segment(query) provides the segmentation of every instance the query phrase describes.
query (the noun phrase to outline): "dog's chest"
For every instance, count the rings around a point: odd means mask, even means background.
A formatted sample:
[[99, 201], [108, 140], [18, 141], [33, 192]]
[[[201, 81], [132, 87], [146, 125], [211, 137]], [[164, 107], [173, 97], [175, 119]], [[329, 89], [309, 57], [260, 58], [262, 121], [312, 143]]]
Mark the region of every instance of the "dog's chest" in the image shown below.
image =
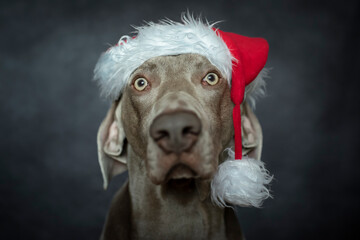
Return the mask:
[[135, 234], [134, 239], [226, 239], [225, 234], [225, 227], [223, 218], [218, 219], [219, 215], [197, 204], [191, 204], [184, 206], [179, 206], [172, 204], [164, 204], [160, 209], [148, 209], [141, 214], [136, 216], [136, 218], [132, 217], [133, 221], [132, 227], [136, 228], [132, 231]]

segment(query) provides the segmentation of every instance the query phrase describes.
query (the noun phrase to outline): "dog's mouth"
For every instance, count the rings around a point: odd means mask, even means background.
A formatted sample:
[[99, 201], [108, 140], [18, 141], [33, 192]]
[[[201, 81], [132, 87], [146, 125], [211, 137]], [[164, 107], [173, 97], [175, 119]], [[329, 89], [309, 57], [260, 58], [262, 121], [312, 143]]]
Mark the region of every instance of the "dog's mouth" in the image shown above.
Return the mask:
[[165, 184], [167, 189], [170, 191], [191, 191], [196, 188], [195, 187], [195, 180], [197, 177], [194, 171], [192, 170], [188, 167], [182, 164], [179, 164], [172, 168], [167, 175]]
[[188, 178], [190, 179], [184, 178], [180, 178], [182, 179], [170, 179], [167, 184], [169, 188], [170, 188], [181, 191], [188, 190], [190, 190], [194, 188], [195, 186], [195, 182], [194, 178]]

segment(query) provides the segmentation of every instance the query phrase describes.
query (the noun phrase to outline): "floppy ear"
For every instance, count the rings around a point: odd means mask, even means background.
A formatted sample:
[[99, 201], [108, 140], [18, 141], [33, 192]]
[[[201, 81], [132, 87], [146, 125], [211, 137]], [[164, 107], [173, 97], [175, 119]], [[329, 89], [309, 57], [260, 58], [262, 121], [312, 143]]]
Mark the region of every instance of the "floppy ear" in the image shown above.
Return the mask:
[[124, 130], [120, 119], [121, 111], [121, 106], [120, 101], [115, 101], [112, 105], [105, 118], [101, 124], [99, 128], [97, 138], [98, 154], [98, 158], [103, 178], [104, 184], [103, 183], [104, 189], [106, 189], [111, 178], [127, 170], [126, 161], [126, 140]]
[[257, 118], [251, 109], [248, 103], [244, 102], [242, 109], [242, 143], [243, 149], [242, 154], [254, 159], [259, 160], [260, 160], [261, 156], [263, 139], [262, 130], [259, 122]]

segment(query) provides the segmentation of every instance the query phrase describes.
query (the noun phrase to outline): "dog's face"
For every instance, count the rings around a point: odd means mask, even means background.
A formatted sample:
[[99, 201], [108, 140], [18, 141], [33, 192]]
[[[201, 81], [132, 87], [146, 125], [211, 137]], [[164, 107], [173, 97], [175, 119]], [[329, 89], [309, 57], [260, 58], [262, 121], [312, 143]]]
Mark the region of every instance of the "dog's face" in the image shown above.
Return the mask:
[[207, 179], [211, 178], [217, 169], [219, 155], [233, 135], [232, 118], [232, 104], [230, 98], [230, 90], [227, 82], [216, 67], [209, 62], [205, 57], [195, 54], [183, 54], [174, 56], [162, 56], [150, 59], [135, 70], [131, 76], [130, 83], [123, 92], [121, 108], [121, 119], [127, 140], [137, 155], [145, 161], [147, 175], [154, 184], [162, 184], [171, 180], [173, 186], [181, 186], [189, 181], [185, 180], [194, 178]]
[[[120, 100], [114, 102], [98, 132], [98, 146], [99, 160], [104, 179], [105, 189], [110, 179], [130, 167], [134, 158], [128, 155], [126, 147], [128, 143], [136, 156], [141, 174], [147, 176], [153, 184], [177, 190], [187, 189], [195, 184], [199, 188], [203, 188], [205, 196], [208, 190], [207, 185], [216, 171], [219, 163], [219, 156], [233, 138], [233, 131], [232, 114], [233, 104], [230, 97], [230, 90], [227, 80], [222, 75], [219, 70], [204, 57], [197, 54], [183, 54], [172, 56], [162, 56], [149, 59], [134, 71], [130, 77], [129, 83], [124, 89]], [[262, 140], [261, 127], [247, 104], [242, 107], [243, 152], [254, 158], [260, 158]]]

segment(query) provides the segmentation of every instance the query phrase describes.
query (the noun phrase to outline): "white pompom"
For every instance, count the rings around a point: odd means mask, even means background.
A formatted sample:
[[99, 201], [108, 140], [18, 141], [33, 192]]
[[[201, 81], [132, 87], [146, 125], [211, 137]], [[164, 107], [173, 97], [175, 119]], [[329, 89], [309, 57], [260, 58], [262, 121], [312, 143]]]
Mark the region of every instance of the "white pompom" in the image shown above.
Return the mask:
[[[218, 170], [211, 183], [211, 197], [213, 202], [220, 207], [228, 207], [228, 204], [242, 206], [249, 206], [260, 207], [265, 199], [272, 196], [271, 195], [267, 186], [273, 178], [265, 168], [262, 161], [244, 157], [243, 159], [237, 160], [228, 160], [219, 165]], [[230, 153], [230, 159], [234, 159], [233, 150]]]

